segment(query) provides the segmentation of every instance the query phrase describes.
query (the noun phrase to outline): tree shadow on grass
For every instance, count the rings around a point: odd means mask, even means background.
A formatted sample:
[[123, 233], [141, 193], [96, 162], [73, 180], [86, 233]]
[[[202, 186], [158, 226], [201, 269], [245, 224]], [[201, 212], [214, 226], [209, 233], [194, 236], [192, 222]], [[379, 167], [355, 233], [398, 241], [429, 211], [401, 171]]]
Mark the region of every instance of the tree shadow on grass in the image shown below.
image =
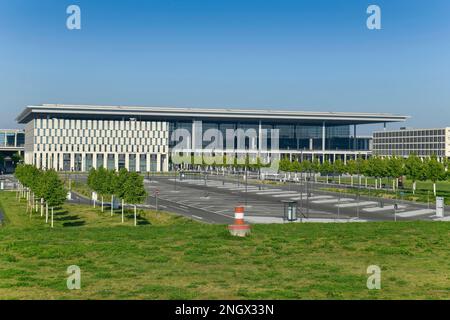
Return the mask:
[[[147, 219], [141, 214], [140, 214], [138, 210], [137, 215], [137, 225], [151, 225], [151, 222]], [[134, 220], [134, 211], [125, 211], [124, 214], [125, 218], [127, 219]]]
[[65, 227], [77, 227], [85, 225], [85, 221], [81, 219], [78, 215], [71, 213], [70, 215], [68, 211], [61, 208], [55, 208], [54, 216], [54, 220], [62, 222], [62, 226]]

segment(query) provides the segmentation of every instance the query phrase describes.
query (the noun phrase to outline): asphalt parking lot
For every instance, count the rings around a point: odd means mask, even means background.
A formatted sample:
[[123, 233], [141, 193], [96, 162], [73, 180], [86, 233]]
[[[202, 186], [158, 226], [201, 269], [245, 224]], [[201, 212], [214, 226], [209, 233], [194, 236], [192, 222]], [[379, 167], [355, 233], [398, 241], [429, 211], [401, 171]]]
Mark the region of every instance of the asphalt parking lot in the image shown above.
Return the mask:
[[283, 201], [290, 200], [296, 202], [300, 212], [299, 219], [304, 222], [359, 222], [374, 221], [437, 220], [434, 208], [429, 208], [425, 205], [403, 201], [383, 200], [381, 205], [380, 199], [360, 197], [358, 201], [355, 195], [343, 195], [322, 191], [317, 186], [312, 190], [306, 191], [304, 184], [274, 186], [270, 185], [260, 185], [250, 182], [246, 185], [241, 181], [236, 181], [213, 176], [206, 179], [187, 177], [183, 179], [167, 177], [153, 177], [145, 182], [150, 195], [149, 202], [154, 208], [156, 192], [162, 209], [183, 214], [197, 220], [212, 223], [227, 223], [233, 220], [235, 206], [244, 204], [246, 220], [251, 223], [283, 223], [284, 207]]

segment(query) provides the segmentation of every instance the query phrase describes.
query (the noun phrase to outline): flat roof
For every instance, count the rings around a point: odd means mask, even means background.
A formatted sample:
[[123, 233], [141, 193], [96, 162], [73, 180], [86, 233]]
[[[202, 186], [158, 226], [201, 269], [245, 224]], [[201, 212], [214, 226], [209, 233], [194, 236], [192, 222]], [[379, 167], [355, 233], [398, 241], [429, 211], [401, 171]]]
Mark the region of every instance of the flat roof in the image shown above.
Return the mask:
[[418, 131], [437, 130], [446, 130], [450, 128], [450, 127], [441, 127], [437, 128], [405, 128], [397, 129], [381, 130], [377, 130], [372, 133], [392, 133], [414, 131]]
[[186, 108], [164, 107], [116, 106], [78, 105], [56, 104], [42, 104], [44, 105], [28, 106], [19, 115], [16, 119], [19, 123], [27, 123], [32, 119], [39, 116], [77, 118], [106, 119], [136, 118], [140, 120], [162, 119], [167, 120], [219, 120], [260, 121], [267, 122], [276, 120], [281, 122], [302, 121], [313, 124], [321, 123], [325, 121], [329, 124], [360, 124], [394, 122], [402, 122], [409, 118], [409, 116], [381, 113], [330, 112], [300, 111], [276, 110], [243, 109], [225, 108], [220, 109], [206, 108]]

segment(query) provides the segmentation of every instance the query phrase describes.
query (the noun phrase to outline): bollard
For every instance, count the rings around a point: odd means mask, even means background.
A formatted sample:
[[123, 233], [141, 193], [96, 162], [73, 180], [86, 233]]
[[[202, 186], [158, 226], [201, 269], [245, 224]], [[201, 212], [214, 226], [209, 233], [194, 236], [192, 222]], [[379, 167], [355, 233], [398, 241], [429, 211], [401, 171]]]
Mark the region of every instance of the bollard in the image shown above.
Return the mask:
[[244, 237], [250, 234], [250, 226], [247, 224], [245, 224], [244, 217], [244, 207], [242, 206], [238, 206], [236, 207], [235, 208], [235, 220], [233, 225], [228, 225], [228, 231], [229, 229], [231, 235], [234, 236]]

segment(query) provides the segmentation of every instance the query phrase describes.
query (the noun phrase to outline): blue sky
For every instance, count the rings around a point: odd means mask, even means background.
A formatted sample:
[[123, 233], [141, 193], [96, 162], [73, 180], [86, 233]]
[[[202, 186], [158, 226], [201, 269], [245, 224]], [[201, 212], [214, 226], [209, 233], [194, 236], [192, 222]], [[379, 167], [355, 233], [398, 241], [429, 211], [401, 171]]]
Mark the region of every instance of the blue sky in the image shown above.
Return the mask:
[[[101, 104], [157, 106], [233, 107], [331, 111], [387, 112], [412, 115], [408, 125], [417, 127], [450, 126], [450, 0], [335, 1], [327, 0], [239, 0], [170, 0], [126, 1], [0, 0], [0, 127], [18, 127], [14, 120], [25, 105], [46, 103]], [[71, 4], [80, 5], [82, 12], [82, 30], [70, 32], [66, 27], [66, 8]], [[378, 4], [382, 11], [382, 30], [372, 31], [366, 28], [366, 10], [369, 4]]]

